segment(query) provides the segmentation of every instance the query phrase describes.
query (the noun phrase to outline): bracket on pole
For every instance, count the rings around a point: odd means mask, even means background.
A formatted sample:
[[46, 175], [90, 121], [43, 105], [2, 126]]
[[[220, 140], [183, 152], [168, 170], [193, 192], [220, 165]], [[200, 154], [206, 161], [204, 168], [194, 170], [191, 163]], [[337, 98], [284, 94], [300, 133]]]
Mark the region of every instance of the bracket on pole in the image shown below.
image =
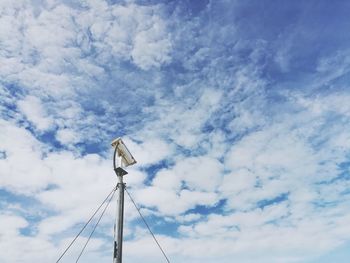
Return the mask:
[[118, 168], [114, 168], [114, 170], [117, 176], [123, 176], [127, 174], [128, 174], [128, 172], [122, 168], [120, 167], [116, 167]]

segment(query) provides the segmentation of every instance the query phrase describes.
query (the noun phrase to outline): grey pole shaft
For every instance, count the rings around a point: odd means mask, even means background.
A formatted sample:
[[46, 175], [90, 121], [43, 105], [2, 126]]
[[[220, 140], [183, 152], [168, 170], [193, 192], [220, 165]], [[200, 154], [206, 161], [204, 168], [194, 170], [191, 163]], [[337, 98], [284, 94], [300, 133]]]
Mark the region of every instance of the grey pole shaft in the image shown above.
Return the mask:
[[114, 245], [114, 250], [113, 263], [122, 263], [122, 253], [123, 231], [123, 227], [124, 205], [124, 192], [125, 186], [123, 182], [123, 177], [122, 175], [118, 173], [117, 175], [118, 181], [118, 186], [117, 184], [118, 190], [117, 215], [115, 224]]

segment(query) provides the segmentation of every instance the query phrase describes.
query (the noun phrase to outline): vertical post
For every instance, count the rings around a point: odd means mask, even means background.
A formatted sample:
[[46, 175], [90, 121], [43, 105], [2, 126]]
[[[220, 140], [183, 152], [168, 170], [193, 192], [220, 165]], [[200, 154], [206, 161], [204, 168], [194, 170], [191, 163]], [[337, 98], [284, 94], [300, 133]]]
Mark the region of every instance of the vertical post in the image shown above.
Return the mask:
[[123, 227], [124, 205], [124, 193], [125, 185], [123, 182], [123, 175], [121, 170], [117, 169], [116, 168], [117, 179], [118, 177], [118, 182], [117, 186], [118, 190], [117, 212], [116, 220], [114, 230], [115, 228], [114, 239], [114, 250], [113, 263], [122, 263], [122, 253], [123, 231]]
[[123, 231], [124, 204], [124, 197], [125, 185], [123, 182], [123, 175], [129, 174], [122, 168], [132, 165], [136, 163], [136, 161], [127, 148], [123, 142], [121, 138], [118, 138], [113, 141], [111, 145], [115, 148], [114, 152], [113, 161], [113, 167], [116, 174], [118, 182], [117, 186], [118, 194], [118, 199], [116, 213], [116, 219], [114, 227], [114, 246], [113, 263], [122, 263], [122, 253]]

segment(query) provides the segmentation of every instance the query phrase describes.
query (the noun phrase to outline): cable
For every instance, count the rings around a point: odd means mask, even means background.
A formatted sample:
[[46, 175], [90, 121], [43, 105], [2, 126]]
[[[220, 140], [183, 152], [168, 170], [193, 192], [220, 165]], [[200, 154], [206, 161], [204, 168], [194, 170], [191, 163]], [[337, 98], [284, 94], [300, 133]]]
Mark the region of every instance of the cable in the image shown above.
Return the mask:
[[135, 202], [126, 188], [125, 189], [125, 190], [127, 193], [130, 199], [134, 205], [138, 212], [144, 223], [148, 229], [153, 238], [157, 244], [159, 248], [163, 254], [167, 262], [170, 263], [170, 262], [167, 256], [157, 240], [155, 236], [149, 226], [145, 219], [141, 213], [140, 209], [138, 207]]
[[93, 214], [87, 222], [80, 231], [71, 242], [61, 255], [56, 262], [57, 263], [59, 262], [72, 245], [80, 235], [93, 218], [96, 214], [101, 208], [103, 205], [113, 192], [115, 192], [117, 188], [115, 186], [113, 189], [104, 200]]
[[78, 262], [86, 247], [91, 238], [97, 227], [105, 212], [114, 196], [115, 192], [115, 190], [112, 195], [108, 201], [105, 207], [100, 216], [88, 238], [88, 239], [85, 244], [78, 257], [76, 261], [76, 263]]

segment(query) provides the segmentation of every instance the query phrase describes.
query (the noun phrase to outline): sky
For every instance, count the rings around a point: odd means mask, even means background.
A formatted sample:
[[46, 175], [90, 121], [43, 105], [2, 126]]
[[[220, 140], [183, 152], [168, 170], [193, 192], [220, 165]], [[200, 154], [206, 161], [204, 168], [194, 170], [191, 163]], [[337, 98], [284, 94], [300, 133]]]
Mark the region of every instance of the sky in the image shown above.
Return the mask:
[[[310, 0], [306, 1], [224, 0], [0, 0], [0, 261], [6, 263], [19, 262], [55, 262], [95, 209], [117, 183], [113, 169], [111, 140], [121, 136], [137, 161], [136, 165], [130, 167], [124, 181], [169, 258], [171, 262], [308, 263], [348, 262], [350, 255], [350, 41], [349, 1]], [[144, 226], [131, 202], [125, 197], [124, 262], [166, 262]], [[105, 263], [112, 261], [113, 231], [116, 204], [114, 200], [102, 220], [80, 261]], [[60, 262], [74, 262], [91, 231], [90, 227]]]

